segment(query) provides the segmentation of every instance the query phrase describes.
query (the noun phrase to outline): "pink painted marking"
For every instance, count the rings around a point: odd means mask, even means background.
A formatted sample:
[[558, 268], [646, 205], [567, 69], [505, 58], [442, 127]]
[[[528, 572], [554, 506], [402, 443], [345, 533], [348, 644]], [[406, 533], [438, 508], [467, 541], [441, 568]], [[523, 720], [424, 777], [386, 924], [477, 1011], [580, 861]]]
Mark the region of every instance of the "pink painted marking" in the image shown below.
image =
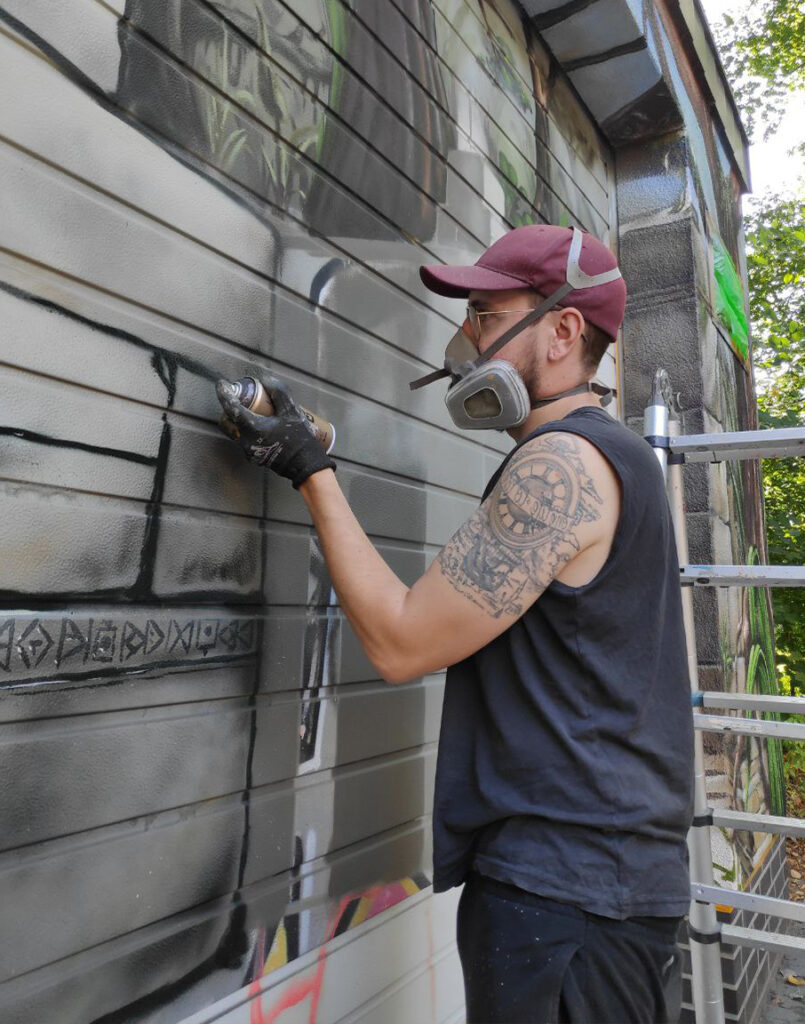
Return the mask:
[[[250, 985], [250, 993], [253, 997], [250, 1012], [250, 1024], [274, 1024], [285, 1010], [297, 1005], [309, 996], [311, 997], [309, 1024], [315, 1024], [320, 1000], [327, 955], [326, 943], [330, 941], [335, 933], [340, 919], [347, 906], [355, 897], [351, 894], [342, 898], [329, 920], [325, 943], [320, 949], [314, 975], [311, 979], [303, 977], [295, 980], [284, 988], [277, 1002], [268, 1012], [263, 1011], [259, 979]], [[370, 894], [379, 887], [374, 887], [366, 892]]]

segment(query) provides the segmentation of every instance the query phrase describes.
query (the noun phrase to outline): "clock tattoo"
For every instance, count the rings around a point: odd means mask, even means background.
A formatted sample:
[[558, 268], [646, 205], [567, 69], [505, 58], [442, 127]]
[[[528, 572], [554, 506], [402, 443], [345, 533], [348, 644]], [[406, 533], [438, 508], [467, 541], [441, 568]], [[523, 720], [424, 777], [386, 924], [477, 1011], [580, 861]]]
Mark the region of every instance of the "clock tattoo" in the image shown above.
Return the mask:
[[494, 494], [494, 501], [490, 508], [489, 520], [496, 537], [504, 544], [526, 548], [548, 544], [557, 533], [567, 534], [582, 520], [578, 500], [580, 487], [578, 477], [569, 470], [566, 459], [550, 451], [545, 451], [510, 465], [506, 485]]
[[579, 441], [571, 434], [556, 434], [540, 437], [514, 454], [491, 493], [476, 512], [456, 533], [439, 555], [442, 573], [454, 588], [495, 617], [505, 614], [520, 615], [581, 548], [576, 532], [579, 524], [600, 518], [597, 507], [603, 503], [584, 467]]

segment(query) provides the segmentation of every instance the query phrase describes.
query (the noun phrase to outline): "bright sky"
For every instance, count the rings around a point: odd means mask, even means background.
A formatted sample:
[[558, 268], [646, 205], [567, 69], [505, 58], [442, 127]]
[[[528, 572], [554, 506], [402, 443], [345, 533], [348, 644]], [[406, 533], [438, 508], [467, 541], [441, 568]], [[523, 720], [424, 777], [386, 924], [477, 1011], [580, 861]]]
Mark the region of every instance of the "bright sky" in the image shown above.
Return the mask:
[[[750, 148], [750, 170], [754, 195], [758, 196], [767, 191], [778, 191], [793, 188], [799, 180], [805, 179], [805, 168], [801, 157], [788, 155], [788, 149], [805, 138], [805, 90], [792, 94], [784, 117], [779, 129], [771, 140], [754, 144]], [[724, 13], [740, 14], [749, 4], [744, 0], [700, 0], [711, 25], [720, 20]]]

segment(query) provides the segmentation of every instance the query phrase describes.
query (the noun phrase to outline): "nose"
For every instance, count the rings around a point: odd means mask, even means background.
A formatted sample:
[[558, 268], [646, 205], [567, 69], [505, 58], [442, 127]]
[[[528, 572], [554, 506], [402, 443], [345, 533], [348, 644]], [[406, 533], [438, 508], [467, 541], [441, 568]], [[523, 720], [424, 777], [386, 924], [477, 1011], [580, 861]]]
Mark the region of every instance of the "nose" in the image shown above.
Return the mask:
[[480, 336], [469, 316], [466, 316], [462, 324], [462, 329], [465, 334], [474, 344], [477, 349], [480, 340]]

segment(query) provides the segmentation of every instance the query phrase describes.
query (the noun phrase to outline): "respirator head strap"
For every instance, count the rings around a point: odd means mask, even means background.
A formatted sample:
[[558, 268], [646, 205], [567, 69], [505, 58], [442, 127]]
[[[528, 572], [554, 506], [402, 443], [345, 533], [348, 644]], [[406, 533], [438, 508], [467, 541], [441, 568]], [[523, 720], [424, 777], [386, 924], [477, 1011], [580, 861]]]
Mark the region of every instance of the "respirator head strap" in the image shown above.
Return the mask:
[[586, 382], [583, 384], [559, 393], [549, 396], [545, 398], [532, 401], [531, 406], [532, 409], [537, 409], [569, 396], [585, 393], [594, 393], [602, 399], [602, 406], [608, 405], [616, 393], [615, 389], [612, 389], [594, 382]]
[[451, 376], [450, 370], [444, 368], [432, 372], [409, 383], [409, 390], [416, 390], [445, 377]]
[[479, 366], [493, 358], [505, 345], [525, 329], [535, 323], [559, 303], [564, 296], [574, 289], [570, 282], [564, 284], [532, 311], [516, 323], [498, 339], [475, 360], [475, 367]]

